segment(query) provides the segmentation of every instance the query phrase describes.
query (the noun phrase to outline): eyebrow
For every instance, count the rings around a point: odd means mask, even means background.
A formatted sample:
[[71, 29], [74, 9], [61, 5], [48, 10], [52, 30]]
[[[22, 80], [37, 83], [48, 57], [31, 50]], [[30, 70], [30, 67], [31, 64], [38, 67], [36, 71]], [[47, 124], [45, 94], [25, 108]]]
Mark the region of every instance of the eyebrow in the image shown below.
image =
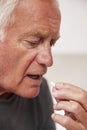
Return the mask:
[[[30, 31], [32, 32], [25, 33], [20, 36], [21, 38], [25, 38], [31, 36], [35, 36], [39, 37], [46, 38], [49, 36], [46, 32], [42, 34], [43, 33], [39, 32], [35, 31], [37, 32]], [[57, 35], [57, 36], [52, 39], [55, 39], [57, 41], [60, 37], [60, 35]]]
[[34, 32], [30, 31], [32, 32], [24, 33], [22, 36], [26, 37], [31, 36], [43, 37], [47, 37], [49, 36], [45, 33], [42, 34], [41, 32], [36, 32], [38, 31]]

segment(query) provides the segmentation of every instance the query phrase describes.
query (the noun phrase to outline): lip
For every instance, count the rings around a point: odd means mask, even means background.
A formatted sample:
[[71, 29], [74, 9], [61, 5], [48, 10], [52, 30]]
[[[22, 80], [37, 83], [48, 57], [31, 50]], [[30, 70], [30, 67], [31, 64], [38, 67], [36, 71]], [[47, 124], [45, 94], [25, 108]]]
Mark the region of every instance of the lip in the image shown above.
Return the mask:
[[[27, 72], [25, 76], [29, 84], [30, 83], [32, 85], [39, 86], [40, 86], [40, 85], [42, 81], [43, 76], [46, 72], [46, 68], [45, 70], [41, 72], [42, 71], [35, 72], [37, 73], [31, 73], [29, 72], [28, 74]], [[37, 75], [40, 77], [35, 79], [33, 78], [35, 77], [31, 77], [34, 76]], [[29, 76], [30, 74], [31, 76]]]
[[44, 68], [46, 69], [38, 70], [35, 72], [30, 71], [32, 70], [28, 71], [27, 72], [26, 74], [25, 72], [25, 76], [30, 75], [38, 75], [42, 77], [45, 73], [46, 75], [47, 69], [48, 68]]
[[27, 74], [28, 77], [32, 79], [37, 80], [43, 77], [41, 76], [43, 75], [37, 75]]
[[26, 76], [26, 77], [30, 83], [34, 84], [32, 85], [37, 85], [37, 86], [41, 84], [42, 81], [42, 77], [44, 76], [40, 75], [41, 76], [37, 79], [34, 79], [30, 77], [27, 75]]
[[37, 80], [41, 79], [46, 72], [47, 71], [44, 71], [41, 73], [36, 72], [38, 73], [28, 73], [24, 76], [27, 76], [32, 79], [36, 76], [38, 78], [34, 79]]

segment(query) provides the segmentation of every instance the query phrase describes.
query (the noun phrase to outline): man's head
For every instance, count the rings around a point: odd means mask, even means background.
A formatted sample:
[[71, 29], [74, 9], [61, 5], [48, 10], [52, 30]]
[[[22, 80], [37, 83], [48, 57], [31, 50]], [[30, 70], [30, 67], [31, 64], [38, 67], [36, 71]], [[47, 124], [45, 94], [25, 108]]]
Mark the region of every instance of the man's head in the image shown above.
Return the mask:
[[[15, 93], [21, 96], [30, 98], [34, 97], [39, 93], [40, 87], [39, 87], [41, 83], [42, 77], [46, 72], [48, 67], [50, 67], [53, 63], [51, 51], [51, 47], [59, 37], [60, 21], [60, 12], [56, 4], [56, 0], [33, 0], [35, 1], [29, 0], [11, 0], [5, 1], [7, 0], [1, 0], [0, 7], [1, 5], [0, 11], [1, 9], [0, 18], [1, 21], [0, 26], [0, 55], [0, 87], [11, 93]], [[4, 8], [8, 10], [5, 11]], [[1, 18], [3, 17], [4, 19]]]

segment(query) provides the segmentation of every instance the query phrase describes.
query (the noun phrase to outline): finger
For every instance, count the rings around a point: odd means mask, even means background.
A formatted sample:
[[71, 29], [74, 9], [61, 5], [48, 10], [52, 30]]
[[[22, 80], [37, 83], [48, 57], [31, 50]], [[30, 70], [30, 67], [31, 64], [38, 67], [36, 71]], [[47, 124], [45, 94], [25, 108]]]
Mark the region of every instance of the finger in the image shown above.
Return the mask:
[[56, 92], [57, 91], [56, 87], [53, 87], [52, 90], [52, 92]]
[[54, 104], [54, 109], [57, 110], [62, 110], [66, 111], [68, 116], [69, 116], [74, 120], [76, 120], [80, 122], [86, 127], [87, 127], [87, 113], [82, 107], [79, 103], [72, 101], [73, 102], [67, 101], [59, 101], [59, 104], [58, 102], [55, 106]]
[[65, 111], [65, 115], [71, 117], [73, 120], [78, 121], [74, 115], [73, 113]]
[[57, 82], [55, 85], [55, 86], [57, 90], [65, 88], [70, 89], [76, 91], [78, 91], [80, 93], [82, 91], [86, 91], [82, 88], [80, 88], [80, 87], [69, 83], [63, 82]]
[[[53, 95], [53, 102], [56, 103], [60, 101], [56, 98], [55, 99]], [[54, 86], [52, 89], [52, 93], [55, 93], [57, 90]]]
[[[58, 91], [53, 92], [54, 97], [58, 99], [59, 99], [73, 100], [78, 102], [85, 108], [83, 109], [87, 110], [87, 92], [84, 90], [79, 88], [72, 85], [69, 87], [70, 84], [66, 85], [67, 84], [61, 84], [60, 86], [56, 86], [60, 89], [54, 89]], [[73, 88], [74, 86], [74, 90]]]
[[67, 116], [63, 116], [58, 114], [52, 114], [52, 116], [51, 116], [53, 120], [57, 123], [58, 123], [64, 127], [68, 130], [86, 130], [83, 125], [78, 122], [74, 121], [74, 120]]
[[83, 89], [75, 85], [69, 83], [63, 82], [57, 82], [55, 85], [56, 89], [60, 89], [65, 88], [72, 89], [76, 91], [81, 91], [79, 90]]

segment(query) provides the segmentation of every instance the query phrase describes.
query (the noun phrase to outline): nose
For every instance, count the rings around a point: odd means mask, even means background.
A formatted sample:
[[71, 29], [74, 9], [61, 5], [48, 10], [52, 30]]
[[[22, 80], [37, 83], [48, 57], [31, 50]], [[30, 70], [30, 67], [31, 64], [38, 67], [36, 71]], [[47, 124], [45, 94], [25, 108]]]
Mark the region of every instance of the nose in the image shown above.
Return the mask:
[[46, 66], [47, 67], [48, 67], [52, 66], [53, 62], [53, 57], [52, 56], [51, 49], [49, 48], [43, 48], [43, 50], [39, 51], [38, 55], [37, 56], [37, 62], [40, 64], [42, 64]]

